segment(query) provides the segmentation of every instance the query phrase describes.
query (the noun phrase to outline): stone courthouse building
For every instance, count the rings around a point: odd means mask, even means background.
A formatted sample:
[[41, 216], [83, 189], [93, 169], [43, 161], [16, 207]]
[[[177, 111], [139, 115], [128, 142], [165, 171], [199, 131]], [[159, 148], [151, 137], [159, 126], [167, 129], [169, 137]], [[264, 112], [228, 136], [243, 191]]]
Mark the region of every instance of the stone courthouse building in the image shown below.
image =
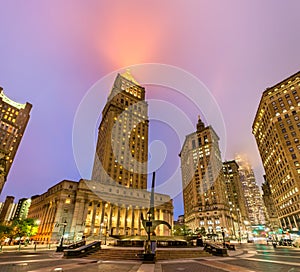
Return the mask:
[[[39, 220], [39, 227], [37, 235], [33, 238], [37, 241], [47, 243], [58, 242], [64, 233], [65, 240], [74, 241], [80, 240], [84, 236], [96, 239], [107, 237], [113, 235], [146, 235], [146, 231], [143, 228], [141, 220], [141, 213], [146, 219], [149, 206], [151, 193], [145, 190], [132, 189], [113, 184], [103, 184], [96, 182], [81, 179], [79, 182], [64, 180], [49, 189], [43, 194], [33, 197], [28, 217]], [[169, 196], [155, 193], [155, 210], [154, 215], [155, 219], [165, 220], [171, 224], [173, 220], [173, 210], [172, 201]], [[159, 225], [156, 230], [156, 235], [171, 235], [171, 231], [164, 225]]]
[[[82, 236], [100, 238], [109, 235], [147, 235], [143, 228], [141, 218], [146, 219], [150, 204], [150, 197], [151, 193], [147, 191], [148, 135], [148, 105], [145, 99], [145, 89], [137, 83], [137, 82], [127, 70], [123, 75], [118, 74], [102, 112], [102, 118], [99, 128], [92, 175], [92, 180], [81, 180], [77, 182], [64, 180], [52, 187], [45, 193], [33, 198], [28, 217], [39, 219], [39, 229], [35, 239], [44, 242], [52, 242], [57, 241], [64, 235], [64, 239], [79, 240]], [[168, 195], [155, 193], [154, 202], [154, 219], [167, 221], [172, 226], [173, 218], [173, 206], [172, 201]], [[164, 225], [159, 225], [156, 230], [156, 235], [170, 235], [171, 231]]]

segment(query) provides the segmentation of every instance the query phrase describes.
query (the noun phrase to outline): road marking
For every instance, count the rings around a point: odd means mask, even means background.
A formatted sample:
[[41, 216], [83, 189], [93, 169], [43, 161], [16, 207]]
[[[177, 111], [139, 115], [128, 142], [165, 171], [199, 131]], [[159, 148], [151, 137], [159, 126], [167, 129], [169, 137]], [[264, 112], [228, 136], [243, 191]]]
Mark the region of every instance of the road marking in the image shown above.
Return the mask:
[[41, 262], [45, 262], [54, 261], [53, 257], [52, 259], [46, 259], [34, 260], [18, 261], [17, 261], [1, 262], [1, 265], [10, 264], [21, 264], [26, 262], [27, 263]]
[[260, 256], [273, 257], [277, 257], [290, 258], [294, 258], [299, 259], [299, 256], [295, 256], [285, 255], [281, 255], [277, 254], [279, 255], [273, 254], [256, 254]]
[[231, 272], [236, 271], [241, 272], [239, 271], [248, 272], [257, 272], [257, 270], [250, 270], [245, 268], [245, 267], [234, 265], [228, 264], [223, 262], [213, 261], [202, 261], [198, 263], [200, 263], [206, 266], [212, 267], [226, 271]]
[[284, 264], [294, 266], [300, 266], [300, 263], [289, 262], [285, 262], [272, 260], [261, 259], [253, 258], [241, 258], [243, 259], [252, 261], [267, 262], [271, 263]]
[[92, 261], [87, 262], [78, 260], [79, 261], [75, 263], [61, 264], [54, 265], [47, 267], [39, 268], [39, 269], [27, 271], [30, 272], [34, 272], [57, 271], [63, 271], [70, 270], [74, 268], [77, 268], [83, 265], [95, 264], [96, 263]]

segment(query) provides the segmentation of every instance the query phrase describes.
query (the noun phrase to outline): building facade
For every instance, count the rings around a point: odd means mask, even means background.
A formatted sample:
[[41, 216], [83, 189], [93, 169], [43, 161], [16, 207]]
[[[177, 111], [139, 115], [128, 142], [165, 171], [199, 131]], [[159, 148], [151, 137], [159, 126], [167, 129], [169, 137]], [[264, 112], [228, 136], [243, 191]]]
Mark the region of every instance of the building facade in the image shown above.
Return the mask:
[[271, 193], [280, 222], [282, 229], [299, 230], [300, 226], [300, 152], [300, 72], [297, 73], [278, 83], [272, 87], [268, 88], [263, 92], [253, 124], [252, 128], [252, 132], [255, 138], [263, 164], [265, 171], [266, 179], [270, 185]]
[[240, 238], [246, 235], [247, 229], [247, 224], [244, 224], [249, 220], [247, 210], [246, 201], [243, 190], [239, 172], [239, 167], [235, 160], [223, 162], [223, 170], [225, 182], [226, 189], [225, 193], [228, 200], [229, 206], [229, 210], [230, 210], [233, 222], [232, 226], [233, 228], [232, 232], [233, 232], [235, 237]]
[[243, 156], [238, 155], [235, 159], [239, 166], [240, 181], [241, 181], [243, 193], [245, 198], [247, 213], [249, 220], [250, 225], [254, 226], [259, 225], [263, 225], [266, 223], [265, 218], [265, 214], [266, 210], [263, 202], [262, 195], [256, 181], [254, 172], [250, 164], [247, 159], [242, 157]]
[[13, 218], [18, 204], [14, 203], [14, 197], [12, 196], [7, 196], [4, 203], [3, 203], [0, 214], [0, 223], [2, 224], [6, 224], [10, 222]]
[[[147, 218], [147, 213], [150, 208], [150, 197], [151, 193], [147, 191], [148, 135], [148, 106], [145, 100], [145, 89], [137, 83], [137, 82], [127, 70], [123, 75], [118, 74], [114, 82], [106, 104], [102, 112], [102, 117], [98, 131], [98, 136], [92, 174], [92, 180], [82, 180], [78, 182], [68, 181], [63, 181], [51, 188], [44, 194], [33, 199], [28, 217], [29, 216], [40, 220], [40, 225], [36, 239], [42, 242], [56, 241], [60, 239], [64, 230], [69, 239], [75, 241], [84, 236], [92, 239], [116, 235], [147, 235], [142, 226], [142, 220]], [[173, 204], [169, 196], [155, 193], [154, 215], [153, 219], [167, 221], [172, 227], [173, 223]], [[164, 225], [159, 225], [156, 230], [156, 235], [171, 235], [171, 231]]]
[[27, 218], [28, 213], [31, 203], [31, 199], [29, 198], [21, 198], [18, 202], [14, 215], [13, 219], [15, 219], [22, 220]]
[[145, 100], [145, 91], [144, 87], [140, 86], [132, 76], [128, 70], [123, 75], [118, 74], [116, 78], [106, 104], [102, 112], [102, 118], [98, 132], [98, 138], [92, 176], [92, 180], [96, 180], [103, 182], [110, 180], [128, 188], [147, 189], [147, 173], [148, 151], [148, 106]]
[[30, 117], [30, 113], [32, 105], [28, 103], [24, 104], [17, 103], [6, 96], [3, 91], [3, 88], [0, 87], [0, 195], [3, 188], [11, 167], [19, 145], [21, 141], [25, 131], [28, 122]]
[[269, 182], [267, 181], [265, 175], [264, 177], [265, 181], [262, 185], [263, 195], [263, 199], [266, 209], [267, 213], [266, 220], [267, 225], [270, 229], [272, 231], [277, 231], [280, 227], [280, 225], [276, 209], [275, 207], [273, 198], [271, 192], [271, 188]]
[[[144, 190], [128, 188], [113, 183], [109, 184], [99, 183], [98, 181], [82, 180], [78, 182], [64, 180], [49, 189], [42, 195], [33, 197], [28, 216], [35, 219], [39, 222], [38, 234], [34, 237], [35, 241], [46, 243], [54, 243], [59, 241], [64, 233], [64, 240], [71, 242], [79, 240], [84, 236], [91, 239], [105, 239], [113, 235], [146, 235], [141, 219], [146, 218], [150, 203], [150, 192]], [[172, 225], [173, 219], [173, 208], [172, 201], [169, 196], [155, 193], [155, 201], [154, 218], [158, 220], [163, 220]], [[159, 225], [156, 230], [156, 235], [171, 235], [171, 231], [164, 225]]]
[[186, 225], [194, 231], [198, 228], [204, 227], [208, 233], [220, 233], [223, 227], [228, 235], [233, 235], [232, 230], [232, 217], [229, 208], [228, 201], [225, 194], [225, 186], [224, 177], [222, 169], [222, 161], [218, 143], [219, 139], [217, 135], [211, 126], [205, 126], [199, 116], [196, 132], [187, 135], [180, 154], [184, 205], [184, 216]]

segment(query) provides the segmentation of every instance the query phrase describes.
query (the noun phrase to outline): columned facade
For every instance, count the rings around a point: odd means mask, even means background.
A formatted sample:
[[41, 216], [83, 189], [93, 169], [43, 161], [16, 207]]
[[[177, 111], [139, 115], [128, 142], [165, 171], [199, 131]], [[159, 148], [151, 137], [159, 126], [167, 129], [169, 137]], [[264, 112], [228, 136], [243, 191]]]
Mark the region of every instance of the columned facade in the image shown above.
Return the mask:
[[[46, 243], [58, 243], [62, 236], [64, 227], [65, 230], [64, 240], [71, 242], [78, 241], [84, 236], [91, 239], [103, 239], [113, 235], [147, 235], [141, 223], [141, 213], [146, 219], [150, 201], [150, 192], [143, 190], [127, 188], [113, 184], [102, 184], [87, 180], [81, 180], [78, 182], [64, 180], [51, 188], [45, 193], [32, 199], [32, 203], [29, 212], [29, 217], [37, 219], [39, 223], [39, 227], [38, 232], [34, 239], [39, 242]], [[165, 220], [172, 226], [173, 218], [173, 208], [172, 201], [169, 196], [161, 194], [155, 194], [155, 219]], [[171, 235], [171, 231], [164, 225], [159, 225], [156, 230], [156, 235]]]

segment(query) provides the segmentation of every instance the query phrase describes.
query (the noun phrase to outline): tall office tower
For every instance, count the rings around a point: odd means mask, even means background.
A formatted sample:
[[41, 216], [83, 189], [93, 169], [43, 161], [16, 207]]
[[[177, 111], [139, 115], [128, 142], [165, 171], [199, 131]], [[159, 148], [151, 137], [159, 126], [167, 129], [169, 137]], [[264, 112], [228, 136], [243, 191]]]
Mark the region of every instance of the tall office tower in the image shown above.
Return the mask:
[[219, 138], [211, 126], [205, 126], [199, 117], [196, 132], [187, 135], [180, 154], [181, 162], [183, 192], [184, 208], [184, 215], [186, 224], [193, 230], [203, 227], [210, 232], [220, 232], [222, 227], [228, 230], [232, 229], [232, 221], [227, 200], [225, 196], [225, 187], [221, 156], [218, 143]]
[[28, 213], [31, 203], [31, 198], [21, 198], [18, 202], [14, 216], [14, 219], [20, 219], [22, 220], [27, 218]]
[[106, 182], [112, 179], [119, 184], [128, 188], [147, 189], [147, 172], [148, 150], [148, 106], [145, 100], [145, 89], [141, 87], [127, 70], [123, 75], [118, 74], [116, 78], [106, 104], [102, 112], [102, 120], [99, 127], [97, 144], [92, 177], [93, 180], [98, 180], [102, 182]]
[[248, 162], [245, 158], [241, 158], [241, 156], [237, 156], [235, 159], [239, 166], [240, 179], [242, 187], [246, 202], [247, 211], [249, 219], [251, 225], [256, 225], [265, 224], [265, 209], [261, 193], [257, 184], [253, 170]]
[[7, 196], [6, 198], [0, 214], [0, 223], [4, 224], [8, 222], [13, 218], [15, 210], [17, 205], [14, 202], [14, 197], [12, 196]]
[[286, 229], [300, 229], [300, 153], [299, 155], [300, 145], [300, 72], [297, 73], [278, 83], [272, 87], [268, 88], [263, 92], [253, 124], [252, 128], [263, 164], [265, 170], [266, 178], [270, 185], [271, 192], [280, 221], [282, 227]]
[[263, 199], [266, 209], [267, 213], [266, 220], [268, 227], [270, 227], [270, 229], [276, 231], [280, 226], [278, 217], [277, 212], [275, 207], [273, 198], [271, 192], [271, 188], [269, 182], [266, 180], [266, 176], [264, 175], [265, 182], [262, 185], [263, 195]]
[[5, 95], [2, 88], [0, 86], [0, 195], [2, 190], [17, 151], [19, 145], [23, 136], [26, 127], [30, 116], [30, 112], [32, 105], [28, 103], [24, 104], [17, 103], [6, 96]]
[[223, 170], [225, 181], [226, 189], [225, 193], [229, 203], [229, 209], [231, 213], [232, 219], [234, 223], [233, 226], [234, 227], [233, 232], [235, 236], [240, 237], [246, 232], [246, 228], [245, 221], [249, 221], [248, 216], [245, 197], [243, 192], [242, 185], [240, 180], [239, 167], [235, 160], [223, 162]]

